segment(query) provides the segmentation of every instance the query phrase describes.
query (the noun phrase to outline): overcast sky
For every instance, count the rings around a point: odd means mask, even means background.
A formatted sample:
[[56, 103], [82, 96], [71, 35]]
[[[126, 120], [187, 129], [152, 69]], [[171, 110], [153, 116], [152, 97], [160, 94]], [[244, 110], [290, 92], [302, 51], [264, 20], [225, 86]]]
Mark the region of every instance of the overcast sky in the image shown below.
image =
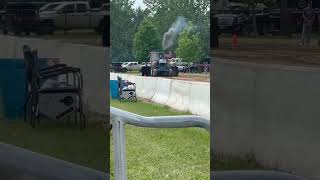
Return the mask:
[[145, 3], [144, 5], [143, 0], [135, 0], [134, 7], [134, 8], [138, 8], [140, 6], [143, 10], [145, 7]]

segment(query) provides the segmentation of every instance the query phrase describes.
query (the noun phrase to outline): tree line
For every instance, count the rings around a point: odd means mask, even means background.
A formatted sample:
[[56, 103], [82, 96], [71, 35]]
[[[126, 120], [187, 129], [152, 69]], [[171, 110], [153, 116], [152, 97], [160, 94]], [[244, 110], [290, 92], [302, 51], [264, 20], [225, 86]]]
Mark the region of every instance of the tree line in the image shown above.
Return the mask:
[[[133, 6], [134, 2], [133, 0], [112, 0], [110, 5], [111, 9], [111, 56], [113, 62], [136, 61], [142, 62], [148, 60], [149, 51], [170, 51], [172, 52], [185, 61], [195, 61], [207, 57], [209, 53], [209, 20], [210, 16], [209, 12], [210, 2], [209, 0], [143, 0], [147, 7], [144, 9], [139, 8], [135, 9]], [[164, 35], [172, 26], [178, 17], [183, 17], [186, 21], [186, 26], [178, 33], [177, 37], [173, 39], [173, 44], [169, 47], [164, 49], [162, 43]]]

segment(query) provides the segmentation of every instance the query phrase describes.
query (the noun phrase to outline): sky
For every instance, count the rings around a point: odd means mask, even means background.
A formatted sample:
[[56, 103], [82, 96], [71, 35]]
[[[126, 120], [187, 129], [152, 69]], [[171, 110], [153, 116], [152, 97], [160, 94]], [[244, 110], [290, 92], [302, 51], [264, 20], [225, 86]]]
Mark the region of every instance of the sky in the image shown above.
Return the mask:
[[134, 8], [138, 8], [139, 6], [143, 9], [146, 7], [144, 3], [143, 4], [143, 0], [135, 0], [134, 7]]

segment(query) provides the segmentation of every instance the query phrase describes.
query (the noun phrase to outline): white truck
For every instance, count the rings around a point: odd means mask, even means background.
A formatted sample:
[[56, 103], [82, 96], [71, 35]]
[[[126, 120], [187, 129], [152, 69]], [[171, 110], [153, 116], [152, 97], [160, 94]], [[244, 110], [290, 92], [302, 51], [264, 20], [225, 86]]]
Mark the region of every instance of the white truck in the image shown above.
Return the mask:
[[104, 17], [110, 15], [110, 12], [101, 8], [100, 10], [95, 9], [91, 9], [89, 3], [85, 1], [63, 1], [61, 2], [57, 2], [49, 3], [39, 9], [39, 15], [40, 21], [46, 24], [47, 28], [52, 34], [56, 30], [88, 29], [94, 28], [96, 32], [101, 32], [102, 28], [103, 20]]
[[182, 59], [180, 58], [171, 58], [170, 61], [170, 65], [174, 65], [172, 64], [179, 65], [182, 61]]
[[139, 71], [141, 67], [140, 66], [138, 62], [126, 62], [122, 64], [122, 68], [126, 71]]

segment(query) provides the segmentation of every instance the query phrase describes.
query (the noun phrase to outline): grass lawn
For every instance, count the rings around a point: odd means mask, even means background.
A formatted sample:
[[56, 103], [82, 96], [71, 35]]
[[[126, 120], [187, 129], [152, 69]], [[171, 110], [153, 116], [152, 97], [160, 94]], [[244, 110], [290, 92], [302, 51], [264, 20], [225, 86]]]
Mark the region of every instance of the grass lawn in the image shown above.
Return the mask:
[[[205, 130], [197, 128], [175, 129], [166, 129], [140, 128], [127, 125], [126, 128], [126, 145], [127, 171], [128, 179], [133, 180], [148, 180], [155, 179], [180, 180], [209, 179], [210, 161], [209, 133]], [[170, 108], [146, 102], [138, 101], [137, 103], [127, 102], [112, 101], [111, 102], [111, 106], [146, 116], [175, 115], [189, 114], [171, 110]], [[113, 146], [111, 142], [111, 175], [113, 176], [114, 169], [113, 152]]]
[[97, 123], [89, 124], [87, 128], [82, 130], [78, 127], [61, 123], [43, 122], [39, 127], [33, 128], [22, 120], [10, 122], [6, 121], [4, 118], [0, 118], [0, 142], [6, 143], [14, 145], [36, 152], [81, 165], [101, 171], [106, 172], [108, 153], [108, 137], [106, 132], [104, 131], [102, 123]]

